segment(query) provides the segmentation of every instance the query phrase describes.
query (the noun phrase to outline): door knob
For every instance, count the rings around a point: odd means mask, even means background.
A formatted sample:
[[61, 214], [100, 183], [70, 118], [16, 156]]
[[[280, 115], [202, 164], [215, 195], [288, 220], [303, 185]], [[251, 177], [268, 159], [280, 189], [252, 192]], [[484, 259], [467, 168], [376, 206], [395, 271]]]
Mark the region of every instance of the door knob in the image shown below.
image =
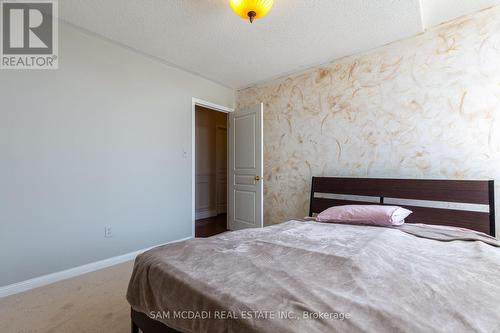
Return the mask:
[[259, 176], [255, 176], [254, 180], [255, 178], [255, 181], [260, 181], [261, 179], [261, 177]]

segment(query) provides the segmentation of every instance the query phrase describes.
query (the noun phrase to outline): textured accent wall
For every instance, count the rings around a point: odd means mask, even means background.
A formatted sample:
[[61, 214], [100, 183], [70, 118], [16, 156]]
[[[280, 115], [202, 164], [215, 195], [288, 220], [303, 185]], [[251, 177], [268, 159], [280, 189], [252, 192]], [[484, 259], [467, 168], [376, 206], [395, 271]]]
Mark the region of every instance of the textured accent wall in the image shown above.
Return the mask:
[[452, 21], [410, 39], [393, 43], [369, 52], [340, 59], [330, 64], [275, 81], [239, 91], [237, 101], [239, 108], [261, 101], [265, 103], [264, 120], [265, 166], [265, 224], [279, 223], [288, 218], [305, 216], [308, 207], [311, 176], [340, 176], [416, 178], [479, 179], [487, 178], [500, 179], [500, 7], [494, 7], [476, 14]]

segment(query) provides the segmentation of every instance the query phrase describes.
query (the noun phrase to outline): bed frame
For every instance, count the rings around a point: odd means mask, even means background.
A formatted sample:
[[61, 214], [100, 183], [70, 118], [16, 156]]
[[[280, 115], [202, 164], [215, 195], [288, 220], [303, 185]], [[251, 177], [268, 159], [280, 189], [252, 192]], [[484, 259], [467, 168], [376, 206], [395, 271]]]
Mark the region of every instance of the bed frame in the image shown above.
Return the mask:
[[139, 329], [144, 333], [182, 333], [175, 330], [158, 321], [153, 319], [142, 313], [131, 309], [131, 333], [139, 333]]
[[[360, 204], [386, 204], [390, 206], [389, 199], [399, 199], [422, 200], [426, 203], [439, 202], [488, 205], [489, 212], [430, 207], [411, 205], [396, 204], [414, 212], [406, 219], [406, 223], [423, 223], [437, 225], [446, 225], [467, 228], [495, 236], [495, 214], [494, 181], [441, 180], [390, 179], [313, 177], [312, 181], [309, 216], [333, 206]], [[144, 333], [179, 333], [179, 332], [151, 318], [144, 314], [131, 309], [131, 333], [139, 333], [139, 329]], [[357, 198], [341, 199], [328, 198], [324, 195], [332, 195], [357, 196]], [[377, 201], [364, 199], [368, 201], [359, 200], [359, 196], [375, 198]]]
[[[333, 206], [363, 204], [390, 205], [389, 199], [399, 199], [422, 200], [426, 203], [438, 202], [486, 205], [490, 208], [488, 212], [430, 207], [412, 205], [398, 203], [397, 205], [414, 211], [404, 222], [409, 223], [422, 223], [436, 225], [444, 225], [467, 228], [495, 236], [495, 214], [494, 181], [460, 180], [387, 179], [367, 178], [349, 178], [313, 177], [312, 181], [309, 216]], [[327, 198], [322, 194], [358, 196], [377, 198], [376, 202], [370, 201], [358, 201], [358, 199], [337, 199]]]

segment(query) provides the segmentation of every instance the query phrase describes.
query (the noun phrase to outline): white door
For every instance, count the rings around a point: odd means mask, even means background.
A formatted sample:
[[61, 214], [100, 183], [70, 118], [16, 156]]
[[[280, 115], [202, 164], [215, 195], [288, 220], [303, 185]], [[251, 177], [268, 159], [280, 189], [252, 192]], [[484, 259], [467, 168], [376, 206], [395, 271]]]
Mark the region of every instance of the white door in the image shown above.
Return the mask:
[[263, 226], [263, 122], [263, 103], [246, 109], [240, 110], [230, 115], [229, 130], [230, 156], [229, 187], [229, 207], [228, 226], [230, 230], [237, 230], [247, 228], [259, 228]]

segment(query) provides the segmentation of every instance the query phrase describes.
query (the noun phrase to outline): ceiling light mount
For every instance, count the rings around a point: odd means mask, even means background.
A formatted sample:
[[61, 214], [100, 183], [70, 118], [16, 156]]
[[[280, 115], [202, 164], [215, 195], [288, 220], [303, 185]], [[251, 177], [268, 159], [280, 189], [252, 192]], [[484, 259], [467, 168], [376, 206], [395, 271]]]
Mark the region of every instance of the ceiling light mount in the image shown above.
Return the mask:
[[254, 20], [261, 18], [267, 15], [273, 5], [274, 0], [230, 0], [230, 4], [234, 12], [239, 16], [245, 19], [249, 19], [250, 23], [253, 23]]
[[251, 24], [252, 23], [253, 23], [254, 20], [256, 16], [257, 15], [255, 11], [250, 11], [248, 12], [248, 16]]

